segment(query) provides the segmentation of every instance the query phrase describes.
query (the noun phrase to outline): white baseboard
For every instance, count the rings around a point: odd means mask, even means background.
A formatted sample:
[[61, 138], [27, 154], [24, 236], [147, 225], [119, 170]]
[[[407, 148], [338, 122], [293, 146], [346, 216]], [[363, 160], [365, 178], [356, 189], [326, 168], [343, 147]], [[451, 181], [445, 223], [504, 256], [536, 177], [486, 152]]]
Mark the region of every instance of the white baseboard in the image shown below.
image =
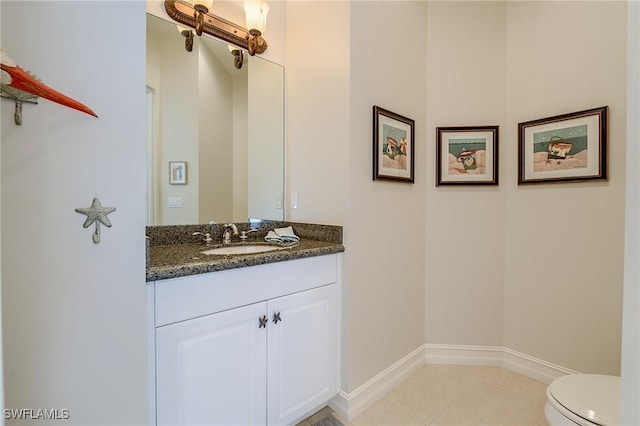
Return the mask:
[[426, 364], [444, 364], [467, 365], [498, 366], [502, 366], [503, 362], [503, 347], [485, 346], [455, 345], [439, 345], [430, 344], [425, 345], [426, 353]]
[[430, 344], [425, 344], [371, 379], [350, 393], [340, 391], [338, 395], [330, 401], [329, 405], [339, 416], [347, 421], [352, 420], [384, 396], [421, 366], [425, 364], [444, 364], [467, 365], [498, 366], [514, 371], [544, 383], [551, 383], [555, 378], [568, 374], [576, 374], [577, 372], [507, 348], [494, 346], [449, 345]]
[[380, 373], [349, 394], [342, 391], [330, 401], [329, 405], [340, 417], [350, 421], [360, 414], [392, 390], [419, 368], [425, 364], [425, 347], [424, 345], [414, 351]]
[[556, 365], [534, 357], [524, 354], [508, 348], [504, 348], [503, 367], [547, 384], [551, 383], [556, 378], [569, 374], [577, 374], [578, 372]]
[[480, 365], [499, 366], [519, 373], [547, 384], [557, 378], [567, 374], [576, 374], [577, 372], [545, 361], [505, 347], [456, 345], [426, 345], [426, 364], [447, 364]]

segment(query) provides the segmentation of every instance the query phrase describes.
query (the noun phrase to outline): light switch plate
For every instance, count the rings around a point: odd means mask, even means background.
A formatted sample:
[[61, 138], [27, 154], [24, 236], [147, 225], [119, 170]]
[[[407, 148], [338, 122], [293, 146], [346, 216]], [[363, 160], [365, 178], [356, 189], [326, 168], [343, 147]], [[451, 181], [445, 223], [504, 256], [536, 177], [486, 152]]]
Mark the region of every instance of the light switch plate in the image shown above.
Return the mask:
[[168, 204], [169, 208], [182, 208], [183, 206], [183, 198], [181, 197], [168, 197]]

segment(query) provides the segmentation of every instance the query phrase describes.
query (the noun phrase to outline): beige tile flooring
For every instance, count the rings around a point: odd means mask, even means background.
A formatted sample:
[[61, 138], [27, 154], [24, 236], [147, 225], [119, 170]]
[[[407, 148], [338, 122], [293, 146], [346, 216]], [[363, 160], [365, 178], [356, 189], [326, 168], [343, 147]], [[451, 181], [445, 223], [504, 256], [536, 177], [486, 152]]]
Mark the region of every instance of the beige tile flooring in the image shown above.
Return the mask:
[[498, 367], [429, 364], [422, 367], [397, 387], [364, 412], [348, 423], [337, 414], [334, 415], [347, 426], [461, 426], [466, 425], [489, 426], [547, 426], [544, 411], [547, 385], [512, 371]]

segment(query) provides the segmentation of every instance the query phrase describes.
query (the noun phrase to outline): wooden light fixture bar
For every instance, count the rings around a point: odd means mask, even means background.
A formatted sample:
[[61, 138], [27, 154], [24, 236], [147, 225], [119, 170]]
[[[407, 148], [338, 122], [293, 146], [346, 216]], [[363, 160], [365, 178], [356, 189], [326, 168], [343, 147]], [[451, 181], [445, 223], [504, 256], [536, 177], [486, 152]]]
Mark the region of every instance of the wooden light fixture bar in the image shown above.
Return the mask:
[[[239, 47], [248, 50], [249, 41], [250, 35], [249, 31], [238, 25], [210, 13], [204, 14], [204, 23], [203, 32], [212, 36]], [[167, 14], [178, 23], [192, 28], [196, 28], [196, 21], [193, 6], [180, 0], [165, 0], [164, 4]]]

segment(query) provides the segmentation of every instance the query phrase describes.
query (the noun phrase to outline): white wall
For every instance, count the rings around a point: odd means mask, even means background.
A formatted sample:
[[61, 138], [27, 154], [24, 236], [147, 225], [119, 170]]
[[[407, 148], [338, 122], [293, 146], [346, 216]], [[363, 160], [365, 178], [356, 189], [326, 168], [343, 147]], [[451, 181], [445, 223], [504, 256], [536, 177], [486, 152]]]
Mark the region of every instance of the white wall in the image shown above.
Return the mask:
[[[185, 51], [183, 42], [177, 39], [177, 34], [155, 33], [152, 37], [148, 37], [146, 69], [146, 84], [154, 90], [154, 101], [157, 105], [158, 115], [155, 119], [158, 154], [158, 171], [157, 182], [159, 199], [157, 203], [159, 210], [156, 214], [157, 225], [172, 224], [187, 224], [198, 223], [199, 213], [199, 168], [198, 157], [199, 147], [198, 140], [200, 133], [198, 111], [198, 104], [192, 100], [198, 98], [199, 76], [199, 66], [198, 43], [194, 44], [194, 51], [190, 54]], [[170, 185], [169, 180], [169, 161], [187, 161], [187, 185]], [[169, 208], [169, 197], [182, 197], [183, 208]]]
[[[284, 74], [283, 69], [269, 62], [249, 57], [248, 66], [248, 115], [251, 119], [248, 124], [248, 212], [252, 217], [275, 220], [281, 220], [283, 216], [283, 205], [282, 201], [284, 180], [282, 174], [272, 172], [276, 170], [284, 170], [284, 95]], [[248, 220], [245, 215], [244, 221]]]
[[233, 90], [234, 94], [233, 103], [233, 192], [233, 222], [239, 222], [246, 221], [248, 216], [248, 109], [248, 80], [246, 76], [247, 71], [244, 66], [241, 71], [244, 77], [242, 78], [233, 78]]
[[[198, 104], [193, 100], [198, 98], [198, 55], [187, 55], [183, 43], [169, 43], [165, 42], [162, 47], [162, 71], [159, 101], [160, 105], [160, 144], [161, 148], [160, 163], [160, 186], [161, 224], [183, 224], [198, 223], [199, 167], [199, 142], [200, 134]], [[187, 185], [171, 185], [169, 163], [175, 161], [183, 161], [187, 163], [186, 175]], [[181, 197], [183, 208], [169, 208], [169, 197]], [[175, 75], [181, 75], [181, 79], [174, 78]]]
[[[194, 223], [208, 223], [212, 221], [221, 222], [233, 217], [233, 206], [234, 152], [235, 147], [233, 131], [234, 111], [228, 107], [233, 104], [235, 96], [232, 77], [223, 65], [198, 38], [195, 42], [198, 46], [198, 104], [197, 108], [198, 130], [198, 171], [197, 180], [199, 213]], [[196, 180], [196, 175], [192, 175], [193, 180]], [[231, 54], [227, 60], [231, 60]]]
[[286, 74], [286, 121], [287, 125], [286, 186], [289, 191], [298, 191], [298, 210], [292, 210], [288, 204], [285, 218], [290, 220], [345, 225], [347, 221], [349, 201], [349, 118], [349, 40], [350, 36], [349, 27], [350, 5], [344, 1], [313, 1], [309, 2], [287, 2], [286, 39], [287, 53]]
[[631, 1], [628, 5], [627, 26], [627, 139], [627, 168], [625, 239], [625, 263], [622, 350], [622, 380], [621, 387], [622, 403], [621, 424], [629, 425], [640, 424], [640, 330], [638, 326], [640, 322], [640, 264], [639, 259], [640, 227], [638, 221], [640, 214], [640, 171], [635, 164], [640, 155], [638, 142], [640, 136], [640, 3]]
[[[23, 126], [14, 125], [12, 103], [2, 98], [1, 124], [2, 140], [2, 300], [6, 408], [54, 408], [70, 410], [69, 424], [143, 424], [147, 422], [144, 257], [144, 137], [145, 133], [144, 66], [145, 15], [143, 2], [4, 2], [0, 2], [2, 45], [18, 64], [33, 72], [47, 84], [88, 105], [100, 116], [95, 118], [43, 99], [36, 105], [24, 105]], [[95, 196], [105, 205], [118, 209], [109, 215], [113, 227], [102, 226], [102, 243], [92, 243], [92, 230], [81, 227], [86, 218], [73, 209], [89, 206]]]
[[[290, 219], [345, 224], [345, 322], [343, 391], [351, 391], [407, 353], [412, 342], [507, 347], [573, 370], [616, 374], [620, 365], [625, 139], [625, 3], [615, 2], [435, 2], [416, 4], [397, 2], [352, 2], [349, 23], [340, 2], [309, 2], [288, 4], [288, 186], [299, 193], [300, 206], [289, 215]], [[517, 122], [603, 105], [610, 105], [609, 181], [605, 182], [517, 186]], [[489, 125], [500, 125], [500, 185], [496, 187], [435, 187], [435, 130], [436, 126]], [[371, 105], [376, 103], [416, 119], [417, 140], [427, 144], [418, 154], [417, 183], [409, 186], [371, 181]], [[409, 267], [403, 276], [393, 276], [385, 260], [408, 253], [425, 269]], [[545, 232], [545, 217], [570, 216], [577, 226], [560, 233]], [[559, 249], [572, 267], [549, 272], [544, 266], [555, 259], [548, 248]], [[378, 318], [398, 312], [388, 306], [405, 306], [395, 325], [378, 323]], [[330, 122], [334, 133], [349, 130], [350, 139], [326, 137], [325, 122]], [[412, 303], [426, 282], [425, 306]], [[413, 333], [423, 327], [414, 322], [423, 316], [425, 337], [414, 339]], [[570, 56], [571, 66], [550, 68], [546, 62], [561, 62]], [[404, 22], [401, 41], [389, 22]], [[348, 32], [350, 43], [331, 38]], [[406, 33], [415, 28], [426, 28], [424, 35]], [[332, 15], [330, 32], [321, 24]], [[567, 309], [567, 297], [581, 301]], [[600, 350], [592, 350], [593, 338], [601, 342]], [[331, 170], [322, 159], [330, 151]], [[341, 109], [346, 101], [351, 106], [348, 115]], [[407, 247], [403, 254], [387, 248]], [[403, 57], [411, 57], [411, 66], [404, 66]], [[344, 88], [344, 77], [350, 75], [349, 87]], [[419, 14], [412, 7], [427, 8]], [[543, 266], [532, 270], [541, 258]], [[307, 46], [318, 48], [306, 53]]]
[[[348, 225], [349, 199], [349, 101], [350, 7], [347, 1], [325, 2], [287, 2], [286, 40], [287, 64], [285, 72], [286, 83], [286, 191], [298, 191], [299, 203], [297, 210], [292, 210], [287, 202], [285, 217], [289, 220], [343, 225], [345, 234], [351, 232]], [[346, 372], [348, 368], [348, 342], [350, 338], [343, 327], [342, 371]], [[349, 299], [343, 295], [343, 322], [349, 321]], [[348, 266], [346, 261], [343, 274], [347, 274]], [[347, 243], [346, 259], [351, 251]], [[344, 373], [342, 389], [346, 387]]]
[[[620, 374], [621, 320], [624, 244], [626, 85], [626, 4], [622, 2], [507, 2], [507, 125], [502, 153], [507, 160], [502, 174], [507, 206], [506, 230], [504, 346], [576, 371], [609, 374]], [[517, 123], [609, 104], [609, 178], [607, 182], [551, 184], [517, 186]]]
[[[429, 2], [428, 7], [428, 58], [426, 72], [428, 81], [427, 102], [427, 155], [426, 242], [426, 343], [502, 346], [503, 311], [505, 218], [504, 184], [512, 177], [503, 173], [505, 160], [504, 148], [513, 142], [504, 138], [506, 127], [512, 124], [505, 122], [506, 76], [505, 32], [506, 26], [505, 2]], [[436, 186], [436, 126], [478, 126], [499, 124], [499, 186]]]
[[[573, 370], [617, 374], [620, 366], [625, 148], [625, 2], [430, 2], [428, 18], [428, 116], [431, 153], [435, 153], [435, 127], [442, 126], [500, 124], [500, 187], [435, 187], [435, 161], [428, 162], [426, 257], [426, 343], [503, 346]], [[609, 104], [609, 181], [602, 182], [517, 186], [517, 123]], [[555, 217], [571, 223], [558, 232], [548, 227]], [[600, 342], [594, 351], [593, 341]]]
[[[345, 327], [348, 338], [347, 347], [346, 391], [351, 391], [422, 345], [424, 341], [424, 268], [425, 250], [424, 231], [427, 147], [427, 130], [425, 119], [427, 112], [427, 80], [425, 70], [427, 66], [427, 52], [425, 46], [427, 31], [424, 25], [428, 5], [424, 2], [373, 2], [351, 2], [350, 97], [350, 137], [345, 143], [349, 148], [349, 220], [346, 238], [348, 268], [345, 281], [348, 304], [348, 320]], [[372, 108], [373, 104], [415, 120], [415, 183], [372, 181]]]
[[[300, 206], [287, 215], [292, 220], [345, 225], [345, 282], [343, 318], [343, 390], [350, 392], [381, 371], [421, 345], [424, 340], [424, 240], [425, 159], [426, 69], [425, 28], [426, 2], [292, 2], [287, 4], [287, 109], [288, 135], [287, 181], [289, 190], [298, 192]], [[414, 119], [416, 123], [416, 175], [414, 184], [372, 181], [372, 105], [377, 105]]]

